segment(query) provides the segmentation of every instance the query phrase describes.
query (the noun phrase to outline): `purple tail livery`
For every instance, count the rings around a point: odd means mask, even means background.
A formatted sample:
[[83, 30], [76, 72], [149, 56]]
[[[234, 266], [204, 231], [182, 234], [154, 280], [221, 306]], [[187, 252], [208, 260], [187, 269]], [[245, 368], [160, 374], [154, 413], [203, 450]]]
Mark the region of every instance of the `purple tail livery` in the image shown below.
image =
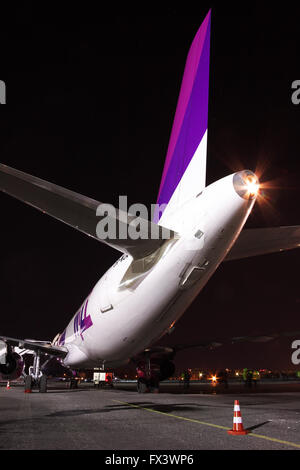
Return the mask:
[[[209, 11], [194, 39], [188, 54], [169, 144], [157, 200], [159, 206], [164, 205], [165, 209], [162, 219], [166, 224], [172, 213], [192, 197], [196, 196], [205, 187], [206, 175], [206, 152], [208, 117], [209, 81], [210, 35], [211, 11]], [[154, 215], [154, 222], [158, 223], [162, 215], [157, 209]]]

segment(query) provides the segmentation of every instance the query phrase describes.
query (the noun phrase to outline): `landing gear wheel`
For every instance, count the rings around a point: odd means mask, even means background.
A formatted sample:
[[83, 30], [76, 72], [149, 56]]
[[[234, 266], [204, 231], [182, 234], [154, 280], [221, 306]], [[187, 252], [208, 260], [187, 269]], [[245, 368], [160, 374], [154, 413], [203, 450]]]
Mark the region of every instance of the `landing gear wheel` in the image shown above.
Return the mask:
[[47, 391], [47, 377], [46, 375], [42, 375], [39, 380], [39, 392], [42, 393], [46, 393]]
[[32, 377], [29, 375], [28, 374], [25, 378], [25, 393], [31, 393], [32, 391]]

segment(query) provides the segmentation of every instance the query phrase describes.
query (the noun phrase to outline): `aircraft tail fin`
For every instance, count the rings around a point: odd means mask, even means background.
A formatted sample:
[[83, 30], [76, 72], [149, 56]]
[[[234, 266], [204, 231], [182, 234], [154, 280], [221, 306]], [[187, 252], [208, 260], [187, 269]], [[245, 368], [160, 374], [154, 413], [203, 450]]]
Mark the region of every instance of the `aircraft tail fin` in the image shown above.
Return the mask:
[[206, 161], [208, 113], [209, 79], [210, 36], [211, 10], [209, 11], [194, 39], [188, 54], [174, 120], [166, 158], [157, 201], [158, 206], [164, 205], [164, 209], [157, 207], [154, 216], [154, 222], [161, 224], [169, 228], [176, 226], [176, 230], [180, 231], [180, 220], [176, 220], [176, 211], [192, 198], [197, 196], [204, 188], [206, 183]]

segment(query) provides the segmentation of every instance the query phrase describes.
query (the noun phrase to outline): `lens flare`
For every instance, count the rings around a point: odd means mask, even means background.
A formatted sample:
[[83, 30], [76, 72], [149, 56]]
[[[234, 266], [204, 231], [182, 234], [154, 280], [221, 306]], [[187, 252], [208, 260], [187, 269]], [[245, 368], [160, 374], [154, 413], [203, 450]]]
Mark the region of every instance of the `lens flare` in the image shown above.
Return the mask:
[[260, 187], [257, 177], [254, 175], [247, 175], [245, 178], [245, 183], [246, 183], [249, 195], [249, 196], [253, 198], [253, 197], [257, 196], [259, 191]]
[[[281, 193], [285, 191], [299, 191], [299, 186], [292, 179], [290, 174], [285, 170], [274, 165], [272, 156], [270, 152], [262, 151], [258, 151], [257, 155], [247, 155], [242, 157], [233, 151], [230, 155], [226, 154], [223, 158], [219, 157], [224, 166], [232, 172], [244, 171], [242, 169], [249, 167], [249, 161], [255, 162], [251, 167], [259, 182], [259, 189], [255, 197], [256, 201], [255, 217], [267, 224], [277, 224], [282, 222], [282, 215], [278, 209], [277, 204]], [[251, 197], [249, 192], [249, 197]]]
[[267, 223], [280, 223], [281, 217], [280, 213], [276, 207], [276, 202], [279, 196], [280, 192], [289, 189], [293, 189], [289, 185], [284, 176], [282, 175], [275, 177], [270, 173], [270, 169], [268, 164], [264, 161], [257, 165], [255, 173], [258, 177], [260, 181], [260, 189], [256, 199], [257, 205], [263, 219]]

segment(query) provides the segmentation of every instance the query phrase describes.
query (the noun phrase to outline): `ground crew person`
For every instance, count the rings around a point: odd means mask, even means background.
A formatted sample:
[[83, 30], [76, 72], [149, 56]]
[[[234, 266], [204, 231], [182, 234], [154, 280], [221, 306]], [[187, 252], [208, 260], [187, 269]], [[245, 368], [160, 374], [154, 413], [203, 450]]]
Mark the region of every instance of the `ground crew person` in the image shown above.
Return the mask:
[[260, 379], [260, 375], [259, 371], [255, 370], [254, 369], [252, 377], [255, 389], [257, 386], [257, 384]]
[[253, 370], [252, 372], [252, 370], [248, 370], [247, 373], [247, 377], [246, 382], [247, 388], [252, 388]]
[[247, 382], [247, 374], [248, 370], [249, 369], [245, 368], [244, 367], [242, 375], [243, 377], [244, 385], [246, 388]]
[[187, 390], [189, 389], [190, 382], [190, 378], [191, 376], [188, 369], [184, 373], [184, 389]]

